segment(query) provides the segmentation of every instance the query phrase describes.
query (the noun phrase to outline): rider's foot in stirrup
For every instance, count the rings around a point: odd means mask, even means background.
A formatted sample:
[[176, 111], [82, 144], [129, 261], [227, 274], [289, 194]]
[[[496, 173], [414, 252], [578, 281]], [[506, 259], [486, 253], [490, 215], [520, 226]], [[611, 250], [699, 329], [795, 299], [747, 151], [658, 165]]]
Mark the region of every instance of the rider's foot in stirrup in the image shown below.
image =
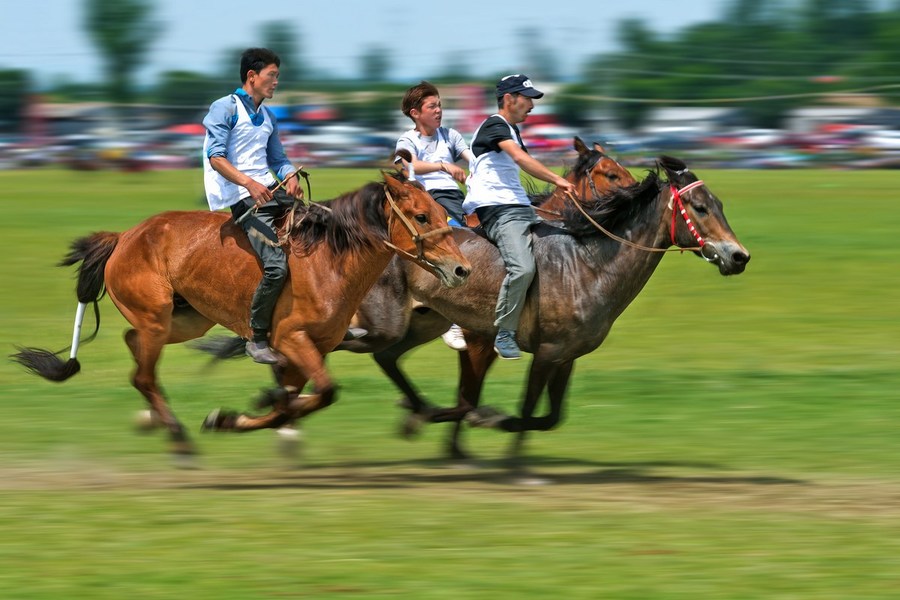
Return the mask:
[[246, 354], [252, 358], [255, 362], [262, 364], [277, 364], [279, 360], [277, 356], [268, 345], [267, 341], [251, 341], [253, 340], [247, 342], [245, 349], [246, 349]]
[[521, 356], [520, 350], [516, 342], [515, 335], [515, 331], [500, 329], [494, 341], [494, 349], [501, 359], [512, 360], [519, 359]]
[[462, 330], [459, 325], [453, 324], [442, 336], [444, 343], [451, 348], [458, 351], [463, 351], [467, 349], [466, 341]]

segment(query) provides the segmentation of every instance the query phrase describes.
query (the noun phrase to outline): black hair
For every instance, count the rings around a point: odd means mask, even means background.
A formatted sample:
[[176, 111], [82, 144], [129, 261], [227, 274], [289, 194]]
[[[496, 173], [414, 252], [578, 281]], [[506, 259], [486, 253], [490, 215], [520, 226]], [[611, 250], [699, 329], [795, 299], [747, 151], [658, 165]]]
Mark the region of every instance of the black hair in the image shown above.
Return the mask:
[[241, 84], [246, 83], [248, 72], [252, 70], [258, 73], [268, 66], [273, 64], [277, 67], [280, 67], [280, 59], [276, 53], [266, 48], [248, 48], [241, 54], [240, 69]]

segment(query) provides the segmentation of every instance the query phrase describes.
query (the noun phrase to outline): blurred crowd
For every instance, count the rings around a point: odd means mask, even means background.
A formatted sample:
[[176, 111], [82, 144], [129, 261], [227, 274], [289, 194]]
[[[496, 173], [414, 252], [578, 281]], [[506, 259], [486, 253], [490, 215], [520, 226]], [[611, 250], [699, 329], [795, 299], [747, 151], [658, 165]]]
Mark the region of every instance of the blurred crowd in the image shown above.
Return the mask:
[[[630, 166], [650, 165], [659, 155], [670, 154], [702, 166], [725, 168], [801, 168], [824, 167], [863, 168], [900, 168], [900, 113], [890, 110], [807, 109], [796, 113], [784, 129], [761, 129], [744, 126], [734, 114], [723, 109], [659, 108], [638, 131], [625, 131], [601, 116], [582, 128], [567, 126], [549, 103], [536, 108], [521, 128], [530, 152], [549, 165], [566, 165], [574, 155], [572, 148], [574, 136], [602, 144], [608, 152]], [[47, 107], [21, 134], [0, 137], [0, 170], [57, 166], [81, 170], [116, 169], [130, 171], [199, 168], [205, 131], [199, 121], [163, 125], [154, 119], [152, 106], [124, 119], [111, 119], [112, 111], [101, 105], [68, 105]], [[343, 120], [338, 111], [329, 106], [273, 105], [284, 147], [293, 163], [308, 166], [366, 167], [387, 165], [399, 134], [409, 126], [398, 109], [397, 118], [379, 129]], [[489, 113], [490, 106], [457, 106], [451, 101], [444, 115], [444, 124], [456, 128], [469, 140], [475, 125]]]

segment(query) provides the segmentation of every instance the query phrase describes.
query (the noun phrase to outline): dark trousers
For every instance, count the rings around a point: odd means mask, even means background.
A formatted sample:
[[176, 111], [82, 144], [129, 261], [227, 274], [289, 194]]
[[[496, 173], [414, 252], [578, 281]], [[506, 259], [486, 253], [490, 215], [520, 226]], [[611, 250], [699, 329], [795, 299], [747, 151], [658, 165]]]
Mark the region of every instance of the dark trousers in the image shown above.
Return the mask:
[[[272, 316], [276, 302], [284, 285], [287, 274], [287, 257], [279, 244], [274, 225], [275, 220], [293, 205], [293, 199], [282, 190], [278, 190], [271, 201], [262, 206], [242, 222], [241, 226], [247, 234], [251, 246], [261, 261], [263, 269], [263, 276], [253, 296], [250, 312], [250, 324], [255, 341], [265, 341], [271, 328]], [[252, 208], [242, 201], [231, 206], [232, 217], [236, 220]]]
[[458, 188], [449, 188], [445, 189], [440, 189], [430, 190], [429, 193], [446, 211], [448, 215], [455, 223], [449, 223], [462, 228], [466, 225], [465, 215], [462, 206], [465, 197], [462, 191]]

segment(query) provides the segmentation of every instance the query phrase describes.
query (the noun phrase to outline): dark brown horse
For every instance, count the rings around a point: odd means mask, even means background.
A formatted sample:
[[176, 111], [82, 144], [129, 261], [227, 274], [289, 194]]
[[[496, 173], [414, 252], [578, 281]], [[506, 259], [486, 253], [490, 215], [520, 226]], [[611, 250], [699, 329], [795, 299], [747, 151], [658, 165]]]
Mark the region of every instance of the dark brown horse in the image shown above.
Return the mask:
[[[354, 318], [354, 324], [367, 329], [368, 333], [365, 337], [341, 344], [338, 348], [358, 353], [374, 353], [375, 360], [414, 406], [418, 406], [418, 396], [397, 366], [397, 359], [408, 350], [438, 337], [449, 325], [444, 317], [409, 297], [404, 297], [402, 302], [394, 303], [398, 294], [406, 295], [402, 263], [394, 259], [366, 296]], [[590, 202], [613, 190], [638, 183], [627, 169], [605, 153], [604, 149], [596, 142], [591, 149], [579, 138], [575, 136], [573, 144], [578, 156], [574, 166], [565, 173], [565, 178], [576, 186], [576, 196]], [[564, 210], [571, 207], [572, 200], [555, 187], [551, 192], [535, 195], [532, 199], [540, 216], [550, 221], [562, 219]], [[394, 310], [386, 311], [385, 307], [393, 304]], [[472, 223], [477, 226], [477, 218]]]
[[[360, 301], [396, 252], [430, 272], [429, 276], [449, 287], [463, 284], [469, 273], [469, 261], [462, 256], [446, 224], [446, 212], [418, 185], [385, 173], [383, 183], [372, 183], [325, 204], [298, 208], [290, 238], [289, 279], [279, 299], [273, 316], [272, 345], [284, 357], [276, 372], [284, 391], [274, 411], [261, 418], [221, 413], [204, 425], [213, 429], [252, 430], [295, 420], [334, 402], [335, 388], [325, 367], [324, 356], [339, 344]], [[80, 264], [77, 288], [80, 316], [87, 304], [99, 301], [105, 287], [115, 305], [132, 326], [124, 338], [137, 364], [132, 381], [150, 405], [154, 418], [169, 430], [177, 454], [191, 454], [194, 450], [185, 430], [172, 411], [157, 381], [156, 368], [163, 346], [203, 336], [217, 322], [244, 337], [249, 337], [249, 309], [252, 295], [263, 273], [243, 231], [224, 212], [163, 212], [122, 233], [99, 232], [75, 241], [61, 266]], [[55, 381], [65, 380], [80, 369], [76, 355], [80, 318], [76, 326], [76, 341], [67, 363], [46, 350], [23, 349], [13, 358], [37, 374]], [[309, 380], [314, 392], [305, 395], [300, 392]]]
[[[404, 393], [401, 403], [413, 412], [406, 428], [413, 431], [420, 422], [456, 421], [448, 450], [453, 457], [465, 457], [459, 441], [460, 423], [464, 416], [471, 425], [492, 427], [517, 434], [510, 456], [518, 457], [527, 431], [553, 429], [561, 420], [564, 397], [576, 358], [595, 350], [604, 341], [615, 320], [637, 296], [670, 246], [689, 248], [727, 275], [742, 273], [751, 257], [727, 224], [720, 201], [680, 160], [664, 157], [658, 162], [668, 181], [651, 172], [641, 184], [582, 199], [581, 210], [570, 201], [559, 211], [566, 229], [546, 224], [535, 228], [534, 251], [538, 273], [531, 288], [517, 337], [520, 347], [534, 355], [519, 416], [510, 416], [478, 407], [485, 376], [496, 357], [493, 350], [495, 302], [505, 271], [497, 249], [486, 239], [469, 230], [455, 230], [456, 240], [478, 275], [456, 291], [443, 289], [395, 260], [366, 297], [357, 314], [357, 324], [371, 332], [366, 337], [338, 346], [356, 352], [373, 352], [375, 360]], [[452, 321], [466, 329], [467, 350], [460, 353], [461, 367], [457, 406], [448, 410], [429, 407], [399, 369], [398, 360], [407, 351], [440, 335]], [[538, 401], [546, 388], [549, 398], [549, 412], [543, 416], [534, 416]]]

